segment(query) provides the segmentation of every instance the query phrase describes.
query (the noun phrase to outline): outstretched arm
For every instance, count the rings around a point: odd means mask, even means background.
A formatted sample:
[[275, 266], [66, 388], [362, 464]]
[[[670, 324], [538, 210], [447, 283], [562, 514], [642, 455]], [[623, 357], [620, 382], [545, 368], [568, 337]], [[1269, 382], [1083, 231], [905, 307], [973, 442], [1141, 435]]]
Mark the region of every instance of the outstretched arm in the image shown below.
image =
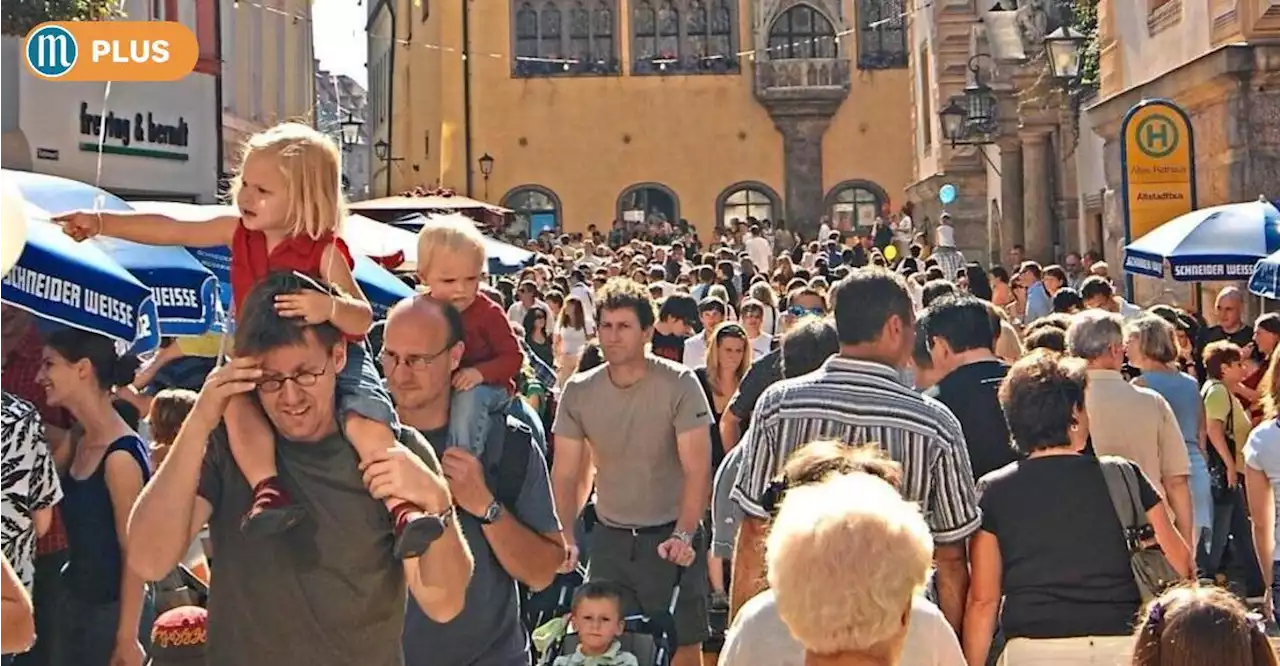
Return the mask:
[[150, 245], [169, 246], [212, 247], [230, 245], [239, 221], [239, 217], [225, 216], [205, 221], [191, 222], [181, 222], [169, 216], [126, 212], [86, 211], [75, 211], [55, 216], [54, 221], [61, 224], [67, 234], [80, 241], [99, 235], [105, 235]]

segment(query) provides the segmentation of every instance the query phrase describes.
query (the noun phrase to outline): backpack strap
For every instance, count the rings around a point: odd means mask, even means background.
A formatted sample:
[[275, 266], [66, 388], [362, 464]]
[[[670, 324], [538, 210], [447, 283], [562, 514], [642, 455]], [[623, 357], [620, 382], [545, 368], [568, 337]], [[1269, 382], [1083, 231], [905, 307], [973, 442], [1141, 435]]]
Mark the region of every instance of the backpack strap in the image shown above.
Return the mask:
[[490, 416], [494, 419], [486, 445], [486, 451], [498, 451], [497, 458], [490, 468], [490, 481], [495, 499], [506, 507], [514, 507], [523, 490], [533, 443], [532, 430], [519, 420], [504, 413], [500, 413]]

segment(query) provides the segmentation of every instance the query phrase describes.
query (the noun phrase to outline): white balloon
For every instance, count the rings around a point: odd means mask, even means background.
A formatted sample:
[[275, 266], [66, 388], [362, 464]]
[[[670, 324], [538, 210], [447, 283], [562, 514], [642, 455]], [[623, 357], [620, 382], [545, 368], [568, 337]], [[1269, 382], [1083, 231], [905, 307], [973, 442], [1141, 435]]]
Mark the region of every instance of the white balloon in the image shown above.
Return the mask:
[[25, 244], [28, 223], [25, 202], [16, 186], [10, 182], [2, 182], [0, 186], [0, 274], [7, 274], [21, 255]]

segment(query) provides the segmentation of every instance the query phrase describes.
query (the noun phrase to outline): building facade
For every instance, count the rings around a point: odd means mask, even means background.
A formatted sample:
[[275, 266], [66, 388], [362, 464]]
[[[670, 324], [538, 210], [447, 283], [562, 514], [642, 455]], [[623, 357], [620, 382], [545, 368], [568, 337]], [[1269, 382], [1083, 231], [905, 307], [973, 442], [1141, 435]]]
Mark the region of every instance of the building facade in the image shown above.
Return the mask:
[[1085, 121], [1094, 132], [1089, 169], [1103, 176], [1098, 186], [1102, 204], [1095, 234], [1117, 267], [1125, 240], [1121, 183], [1122, 175], [1120, 126], [1127, 111], [1143, 99], [1164, 98], [1179, 104], [1188, 114], [1194, 131], [1197, 206], [1201, 208], [1227, 203], [1255, 200], [1262, 194], [1275, 199], [1280, 181], [1280, 28], [1280, 0], [1150, 0], [1143, 2], [1098, 0], [1098, 24], [1100, 87], [1098, 100], [1087, 109]]
[[215, 0], [126, 0], [123, 13], [130, 20], [180, 21], [193, 30], [199, 39], [200, 55], [195, 72], [174, 83], [114, 82], [109, 87], [103, 83], [47, 80], [34, 76], [22, 62], [20, 37], [4, 37], [3, 71], [4, 167], [57, 175], [96, 185], [127, 199], [169, 200], [206, 203], [216, 200], [218, 164], [216, 82], [219, 65]]
[[[1015, 246], [1022, 247], [1026, 258], [1046, 263], [1058, 262], [1065, 252], [1089, 250], [1078, 230], [1081, 218], [1077, 163], [1080, 137], [1079, 108], [1090, 91], [1055, 81], [1046, 60], [1044, 40], [1054, 29], [1074, 23], [1073, 2], [1061, 0], [1006, 0], [989, 4], [964, 0], [938, 0], [920, 11], [920, 19], [912, 24], [912, 69], [914, 153], [914, 175], [907, 197], [915, 206], [917, 227], [931, 228], [944, 208], [938, 197], [942, 187], [949, 183], [959, 191], [956, 200], [944, 207], [957, 226], [957, 243], [969, 259], [1004, 264]], [[939, 116], [954, 98], [970, 114], [975, 89], [985, 109], [980, 120], [967, 115], [958, 137], [948, 136]]]
[[813, 230], [825, 215], [841, 226], [869, 225], [888, 206], [898, 206], [911, 172], [907, 26], [912, 14], [905, 0], [504, 0], [452, 3], [423, 0], [370, 0], [369, 5], [369, 128], [374, 147], [370, 186], [378, 197], [417, 185], [444, 186], [515, 209], [535, 229], [551, 224], [564, 231], [583, 231], [590, 223], [605, 228], [615, 219], [687, 219], [707, 236], [718, 221], [751, 216]]
[[312, 125], [315, 121], [313, 110], [316, 102], [314, 53], [312, 37], [311, 4], [309, 0], [217, 0], [220, 4], [223, 73], [221, 94], [222, 150], [222, 171], [224, 175], [235, 172], [244, 142], [252, 134], [281, 122], [296, 121]]
[[[316, 123], [318, 128], [343, 148], [342, 167], [344, 187], [348, 199], [354, 201], [369, 198], [369, 162], [372, 156], [367, 125], [363, 123], [367, 114], [367, 93], [361, 85], [349, 76], [333, 73], [319, 68], [317, 62], [315, 79], [316, 101]], [[343, 125], [350, 120], [359, 123], [355, 145], [346, 145], [343, 138]]]

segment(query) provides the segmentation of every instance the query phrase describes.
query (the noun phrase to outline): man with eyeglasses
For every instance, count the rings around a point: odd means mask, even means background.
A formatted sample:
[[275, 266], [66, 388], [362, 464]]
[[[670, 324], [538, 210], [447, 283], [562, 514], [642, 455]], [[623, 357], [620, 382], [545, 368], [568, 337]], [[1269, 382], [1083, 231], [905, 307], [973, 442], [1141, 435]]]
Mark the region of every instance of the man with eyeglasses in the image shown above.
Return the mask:
[[[207, 645], [209, 663], [320, 666], [353, 664], [399, 666], [404, 663], [401, 641], [408, 590], [422, 611], [442, 623], [460, 614], [474, 563], [454, 516], [453, 499], [437, 458], [415, 430], [403, 427], [399, 443], [364, 465], [340, 430], [335, 405], [337, 375], [347, 361], [347, 342], [334, 326], [280, 317], [273, 304], [279, 296], [307, 290], [325, 291], [309, 278], [293, 273], [273, 273], [251, 290], [239, 315], [235, 346], [240, 356], [211, 373], [162, 466], [139, 497], [129, 523], [126, 550], [130, 566], [149, 580], [160, 580], [175, 567], [202, 526], [207, 522], [217, 559], [218, 585], [211, 587], [210, 608], [214, 608]], [[240, 531], [241, 517], [253, 502], [253, 493], [231, 456], [221, 418], [231, 397], [238, 394], [254, 394], [276, 433], [274, 444], [282, 486], [307, 509], [306, 518], [293, 529], [270, 540], [251, 540]], [[394, 555], [392, 521], [380, 498], [398, 496], [421, 507], [434, 526], [434, 538], [421, 556], [402, 560]]]
[[[516, 581], [536, 590], [548, 587], [565, 555], [551, 490], [546, 461], [529, 428], [514, 417], [505, 417], [505, 428], [495, 427], [480, 460], [458, 447], [447, 448], [452, 375], [462, 356], [464, 343], [461, 317], [454, 307], [423, 296], [402, 301], [388, 313], [381, 362], [402, 425], [421, 433], [439, 456], [458, 514], [458, 522], [475, 557], [475, 568], [461, 615], [441, 622], [412, 607], [407, 612], [403, 641], [406, 665], [456, 666], [530, 664], [527, 635], [522, 625]], [[522, 469], [509, 471], [514, 463]]]

